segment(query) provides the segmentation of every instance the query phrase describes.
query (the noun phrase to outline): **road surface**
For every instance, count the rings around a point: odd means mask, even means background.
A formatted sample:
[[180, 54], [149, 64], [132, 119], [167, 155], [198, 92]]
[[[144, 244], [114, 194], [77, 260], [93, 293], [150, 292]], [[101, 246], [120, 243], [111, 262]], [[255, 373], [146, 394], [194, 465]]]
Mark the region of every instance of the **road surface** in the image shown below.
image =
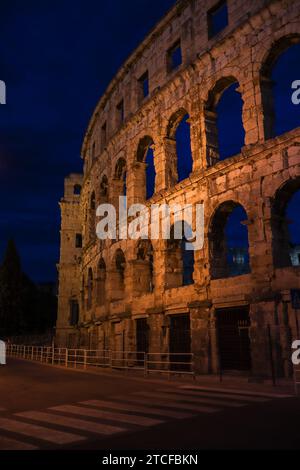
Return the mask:
[[204, 389], [197, 382], [186, 385], [177, 382], [157, 381], [105, 374], [94, 374], [72, 371], [16, 359], [8, 359], [8, 365], [0, 367], [0, 450], [77, 449], [148, 449], [300, 449], [300, 398], [248, 392], [230, 392], [224, 389]]

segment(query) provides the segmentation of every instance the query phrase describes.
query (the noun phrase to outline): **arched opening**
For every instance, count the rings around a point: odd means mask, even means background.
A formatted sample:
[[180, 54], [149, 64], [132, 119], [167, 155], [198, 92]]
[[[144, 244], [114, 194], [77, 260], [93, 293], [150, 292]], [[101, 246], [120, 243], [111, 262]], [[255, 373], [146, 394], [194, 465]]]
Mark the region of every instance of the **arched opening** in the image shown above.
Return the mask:
[[246, 212], [242, 206], [234, 201], [229, 201], [222, 204], [215, 213], [212, 220], [209, 233], [210, 257], [211, 277], [215, 279], [232, 277], [250, 273], [249, 252], [249, 247], [247, 223], [247, 216]]
[[125, 159], [121, 157], [117, 162], [116, 164], [115, 171], [115, 177], [118, 182], [119, 182], [118, 195], [121, 196], [126, 196], [126, 163]]
[[292, 87], [293, 82], [300, 78], [300, 35], [291, 35], [281, 39], [274, 44], [268, 56], [261, 69], [260, 76], [260, 84], [262, 97], [265, 140], [273, 138], [293, 129], [300, 126], [300, 119], [299, 106], [295, 105], [292, 98], [294, 91]]
[[99, 203], [102, 204], [108, 203], [109, 194], [108, 193], [108, 179], [106, 175], [103, 175], [101, 180], [100, 187], [99, 199]]
[[89, 268], [88, 272], [88, 276], [87, 293], [87, 308], [88, 310], [91, 309], [93, 300], [93, 273], [92, 268]]
[[137, 161], [146, 165], [145, 169], [142, 168], [141, 177], [137, 183], [137, 184], [141, 184], [142, 188], [145, 188], [146, 193], [145, 196], [147, 200], [152, 197], [155, 191], [155, 181], [156, 175], [154, 161], [154, 153], [153, 148], [154, 144], [153, 139], [149, 136], [144, 136], [140, 141], [138, 146], [137, 155]]
[[89, 239], [90, 241], [94, 239], [96, 235], [96, 205], [95, 192], [92, 192], [90, 199], [89, 210]]
[[114, 300], [123, 299], [125, 294], [125, 279], [126, 261], [125, 256], [122, 250], [121, 249], [117, 249], [114, 260], [115, 264], [114, 269], [115, 269], [114, 273], [115, 275], [113, 280], [112, 278], [113, 284], [113, 296]]
[[189, 118], [189, 114], [184, 109], [180, 109], [170, 119], [167, 130], [166, 148], [167, 162], [167, 181], [169, 187], [189, 177], [193, 169], [193, 160], [191, 148], [191, 140]]
[[81, 289], [80, 294], [81, 292], [81, 310], [84, 311], [85, 307], [85, 280], [84, 276], [82, 276]]
[[73, 188], [73, 194], [76, 195], [80, 195], [81, 193], [81, 185], [77, 184], [75, 184]]
[[300, 266], [300, 177], [287, 182], [283, 187], [278, 190], [275, 196], [272, 208], [272, 225], [273, 247], [273, 256], [274, 266], [277, 267]]
[[194, 267], [194, 251], [188, 249], [187, 240], [190, 237], [191, 229], [187, 223], [182, 221], [178, 221], [171, 227], [170, 238], [167, 242], [166, 263], [166, 282], [167, 288], [172, 288], [190, 285], [194, 283], [193, 277]]
[[138, 296], [147, 293], [153, 292], [154, 288], [154, 277], [153, 254], [153, 248], [152, 243], [148, 240], [140, 240], [137, 247], [136, 258], [134, 265], [134, 277], [135, 295]]
[[101, 258], [98, 264], [97, 281], [97, 301], [99, 305], [103, 305], [105, 304], [106, 296], [106, 266], [105, 262], [103, 258]]
[[214, 88], [210, 92], [205, 108], [204, 119], [205, 117], [206, 145], [207, 166], [212, 166], [221, 160], [226, 159], [240, 153], [241, 149], [244, 145], [245, 135], [242, 119], [242, 115], [243, 103], [242, 98], [238, 90], [239, 84], [234, 77], [226, 77], [218, 81]]

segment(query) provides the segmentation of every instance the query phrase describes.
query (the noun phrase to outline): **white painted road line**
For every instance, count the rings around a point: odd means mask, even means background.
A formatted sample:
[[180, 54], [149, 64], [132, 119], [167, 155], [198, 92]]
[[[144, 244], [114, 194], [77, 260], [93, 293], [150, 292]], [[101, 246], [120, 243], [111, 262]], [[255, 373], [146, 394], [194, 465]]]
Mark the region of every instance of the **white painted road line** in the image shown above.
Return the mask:
[[236, 407], [236, 408], [245, 406], [245, 404], [241, 403], [230, 402], [223, 400], [214, 399], [197, 397], [192, 397], [178, 394], [166, 393], [162, 393], [140, 392], [136, 392], [136, 395], [155, 398], [165, 400], [173, 400], [184, 401], [190, 404], [198, 405], [198, 404], [222, 406], [225, 407]]
[[29, 436], [37, 439], [47, 441], [52, 443], [61, 445], [64, 444], [68, 444], [84, 440], [86, 439], [82, 436], [76, 435], [69, 433], [58, 431], [44, 427], [30, 424], [19, 421], [4, 418], [0, 418], [0, 426], [1, 430], [4, 430], [18, 434]]
[[184, 419], [192, 417], [192, 414], [167, 410], [159, 408], [152, 408], [134, 405], [132, 404], [116, 402], [101, 400], [90, 400], [88, 401], [80, 402], [79, 404], [90, 406], [99, 407], [105, 407], [113, 409], [136, 412], [148, 414], [152, 414], [177, 419]]
[[128, 423], [141, 426], [151, 426], [158, 425], [164, 422], [161, 420], [132, 415], [118, 413], [88, 408], [75, 406], [71, 405], [63, 405], [49, 408], [52, 410], [64, 413], [69, 413], [89, 417], [110, 420], [121, 422]]
[[182, 389], [195, 390], [199, 390], [215, 392], [221, 392], [225, 394], [230, 393], [243, 396], [253, 396], [269, 398], [292, 398], [293, 396], [294, 395], [288, 394], [268, 393], [252, 391], [246, 391], [237, 389], [223, 388], [215, 388], [202, 386], [192, 385], [194, 386], [188, 385], [183, 385], [179, 387]]
[[2, 436], [0, 436], [0, 450], [14, 451], [15, 450], [37, 450], [40, 449], [36, 446], [23, 442], [12, 439]]
[[64, 426], [70, 428], [82, 430], [87, 431], [91, 433], [106, 435], [111, 435], [122, 432], [126, 431], [127, 429], [119, 427], [87, 421], [79, 419], [53, 414], [36, 411], [29, 411], [27, 412], [17, 413], [16, 416], [47, 423], [51, 424]]
[[187, 397], [193, 397], [201, 399], [206, 399], [206, 398], [219, 400], [219, 399], [225, 399], [230, 404], [232, 400], [236, 400], [236, 403], [240, 402], [253, 402], [262, 403], [270, 400], [267, 398], [244, 396], [235, 395], [231, 394], [216, 393], [212, 393], [197, 391], [183, 390], [177, 389], [173, 391], [175, 392], [165, 389], [158, 389], [159, 392], [175, 394], [180, 395]]
[[[179, 409], [191, 411], [195, 413], [215, 413], [220, 411], [220, 409], [214, 407], [208, 406], [201, 406], [195, 403], [193, 404], [185, 403], [181, 403], [174, 401], [167, 401], [155, 399], [150, 399], [146, 397], [144, 398], [137, 396], [131, 397], [126, 397], [126, 401], [132, 402], [135, 404], [140, 404], [145, 405], [150, 407], [151, 410], [152, 407], [162, 407]], [[120, 400], [125, 398], [119, 396], [114, 398]]]

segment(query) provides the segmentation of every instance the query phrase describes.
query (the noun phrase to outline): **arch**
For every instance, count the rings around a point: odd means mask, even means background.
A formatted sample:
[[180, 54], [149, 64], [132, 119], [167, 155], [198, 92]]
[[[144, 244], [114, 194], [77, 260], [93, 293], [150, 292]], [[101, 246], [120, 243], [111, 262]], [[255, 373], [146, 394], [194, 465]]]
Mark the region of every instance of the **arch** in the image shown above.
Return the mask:
[[[263, 115], [264, 136], [266, 140], [282, 134], [300, 125], [299, 111], [292, 101], [292, 97], [293, 91], [291, 87], [293, 81], [299, 77], [300, 69], [300, 34], [292, 34], [283, 37], [273, 43], [270, 50], [261, 67], [260, 74], [260, 86], [262, 99]], [[289, 65], [293, 63], [293, 68]]]
[[274, 266], [278, 268], [292, 266], [300, 266], [300, 225], [299, 221], [300, 193], [300, 176], [286, 182], [277, 190], [273, 200], [271, 217], [272, 223], [272, 246]]
[[90, 198], [89, 211], [89, 239], [92, 240], [96, 237], [96, 200], [95, 193], [94, 190], [91, 194]]
[[179, 108], [171, 117], [168, 123], [167, 130], [166, 153], [168, 169], [167, 181], [169, 187], [189, 177], [193, 169], [193, 160], [191, 148], [191, 140], [189, 119], [190, 119], [189, 115], [184, 108]]
[[100, 186], [100, 204], [103, 204], [108, 202], [109, 196], [108, 189], [109, 191], [108, 184], [108, 179], [106, 175], [107, 174], [104, 174], [101, 179]]
[[155, 181], [156, 175], [154, 161], [154, 156], [153, 149], [154, 143], [152, 137], [145, 135], [139, 142], [137, 152], [137, 161], [146, 164], [145, 172], [143, 168], [141, 168], [142, 170], [141, 178], [139, 178], [138, 184], [141, 184], [141, 188], [145, 188], [145, 198], [148, 199], [152, 197], [155, 191]]
[[149, 293], [153, 292], [154, 288], [154, 264], [153, 260], [154, 256], [153, 246], [150, 240], [139, 240], [136, 250], [136, 259], [134, 263], [135, 289], [136, 295], [141, 295], [145, 293]]
[[98, 264], [97, 269], [97, 302], [100, 306], [105, 304], [106, 296], [106, 264], [103, 258], [101, 257]]
[[87, 293], [87, 308], [88, 310], [91, 309], [93, 301], [93, 271], [91, 267], [88, 270], [88, 274]]
[[85, 308], [85, 279], [84, 275], [82, 275], [81, 290], [81, 306], [82, 312]]
[[122, 182], [122, 190], [120, 191], [120, 195], [126, 196], [126, 171], [127, 173], [126, 166], [126, 160], [122, 157], [120, 157], [117, 162], [115, 168], [115, 179], [120, 180], [118, 181]]
[[237, 276], [250, 273], [248, 230], [245, 223], [248, 218], [245, 210], [242, 205], [234, 201], [226, 201], [219, 206], [212, 217], [210, 224], [208, 237], [209, 239], [210, 262], [211, 278], [217, 279]]
[[223, 160], [239, 153], [244, 145], [245, 137], [245, 133], [242, 120], [242, 114], [243, 102], [238, 88], [240, 84], [234, 76], [228, 76], [218, 80], [210, 91], [204, 109], [205, 130], [206, 138], [206, 157], [208, 166], [212, 166], [221, 160]]
[[167, 265], [166, 272], [166, 282], [167, 288], [170, 288], [186, 286], [194, 283], [193, 277], [194, 267], [194, 250], [187, 250], [187, 239], [186, 234], [191, 234], [191, 227], [184, 221], [178, 221], [171, 227], [170, 234], [170, 238], [167, 242], [167, 257], [166, 261]]

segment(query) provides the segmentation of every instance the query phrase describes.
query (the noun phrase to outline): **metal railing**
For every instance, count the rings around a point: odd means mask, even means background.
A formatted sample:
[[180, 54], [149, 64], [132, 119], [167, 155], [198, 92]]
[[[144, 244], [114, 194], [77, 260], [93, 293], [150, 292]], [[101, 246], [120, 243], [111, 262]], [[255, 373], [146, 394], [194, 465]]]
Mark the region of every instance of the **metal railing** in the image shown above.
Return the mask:
[[165, 373], [170, 376], [173, 374], [182, 374], [195, 376], [194, 367], [194, 355], [191, 353], [148, 353], [136, 351], [121, 351], [57, 348], [49, 346], [33, 346], [8, 344], [6, 348], [7, 356], [18, 358], [71, 368], [81, 368], [86, 369], [90, 367], [124, 370], [127, 372], [131, 370], [136, 371], [143, 372], [146, 377], [151, 373]]

